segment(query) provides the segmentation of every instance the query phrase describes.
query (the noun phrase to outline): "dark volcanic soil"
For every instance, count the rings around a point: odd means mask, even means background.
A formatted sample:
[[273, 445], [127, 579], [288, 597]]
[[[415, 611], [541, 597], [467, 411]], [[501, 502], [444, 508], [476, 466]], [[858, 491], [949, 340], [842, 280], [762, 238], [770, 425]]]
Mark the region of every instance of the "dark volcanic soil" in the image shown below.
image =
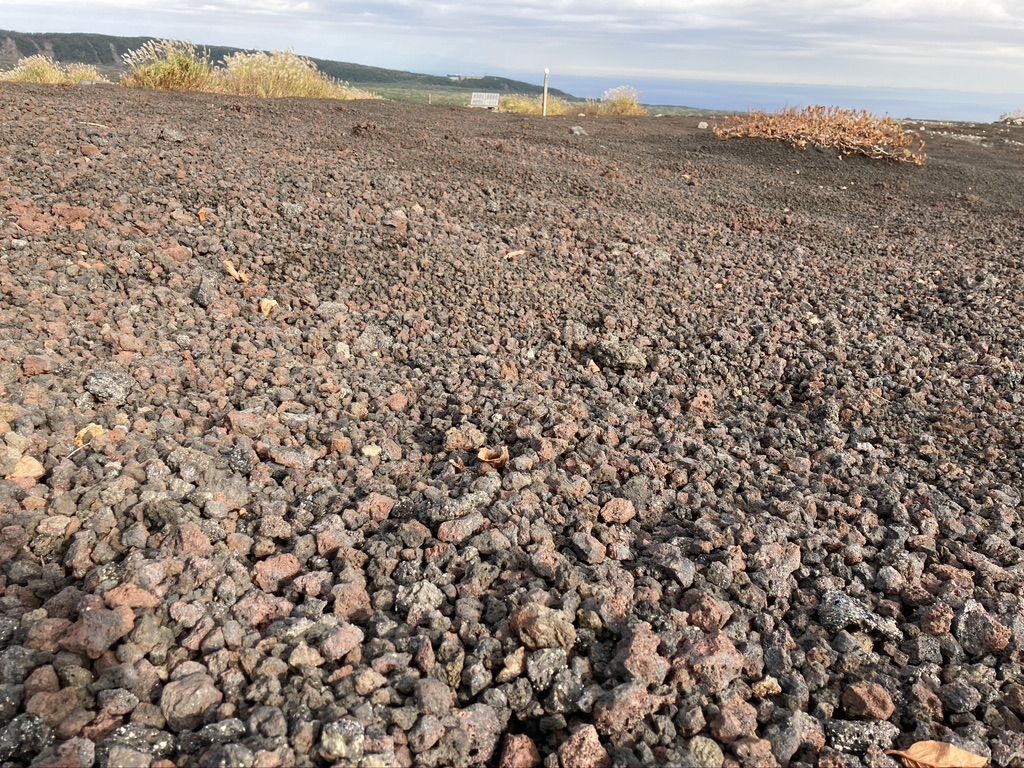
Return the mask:
[[753, 141], [720, 142], [694, 119], [562, 120], [373, 103], [269, 102], [96, 87], [47, 89], [1, 84], [0, 111], [0, 763], [21, 765], [388, 766], [895, 766], [883, 751], [927, 739], [950, 742], [1003, 766], [1024, 766], [1024, 274], [1024, 128], [927, 124], [928, 166], [902, 167]]

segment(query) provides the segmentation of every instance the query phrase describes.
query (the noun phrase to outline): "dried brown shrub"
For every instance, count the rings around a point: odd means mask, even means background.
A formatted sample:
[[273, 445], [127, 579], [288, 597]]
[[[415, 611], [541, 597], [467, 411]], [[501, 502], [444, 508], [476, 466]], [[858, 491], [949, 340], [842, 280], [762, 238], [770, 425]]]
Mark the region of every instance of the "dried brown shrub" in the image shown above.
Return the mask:
[[923, 165], [928, 157], [924, 152], [924, 143], [917, 134], [905, 131], [901, 123], [889, 117], [878, 118], [865, 111], [846, 110], [838, 107], [810, 106], [802, 109], [790, 108], [774, 113], [757, 111], [729, 118], [723, 124], [714, 126], [714, 132], [720, 139], [743, 138], [758, 138], [789, 143], [800, 149], [812, 146], [846, 155], [860, 154], [872, 158]]

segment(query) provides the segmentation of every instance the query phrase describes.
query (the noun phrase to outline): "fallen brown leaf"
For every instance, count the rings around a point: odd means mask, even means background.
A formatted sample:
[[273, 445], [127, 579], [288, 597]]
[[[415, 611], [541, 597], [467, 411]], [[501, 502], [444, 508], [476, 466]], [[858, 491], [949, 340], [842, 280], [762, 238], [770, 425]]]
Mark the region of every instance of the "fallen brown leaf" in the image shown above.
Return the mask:
[[935, 741], [923, 741], [916, 743], [904, 751], [890, 750], [886, 752], [887, 755], [899, 757], [907, 768], [984, 768], [988, 763], [987, 759], [969, 752], [947, 743]]
[[260, 300], [260, 311], [265, 317], [269, 317], [271, 313], [279, 304], [273, 299], [265, 298]]
[[79, 448], [83, 447], [87, 444], [94, 438], [104, 434], [106, 431], [102, 426], [94, 423], [90, 423], [78, 432], [74, 440], [74, 444]]
[[223, 265], [230, 275], [239, 282], [248, 283], [251, 279], [249, 275], [243, 271], [238, 271], [230, 260], [224, 260]]
[[508, 448], [503, 446], [500, 450], [495, 450], [487, 448], [481, 448], [476, 456], [480, 461], [490, 465], [496, 468], [500, 468], [506, 465], [510, 459]]

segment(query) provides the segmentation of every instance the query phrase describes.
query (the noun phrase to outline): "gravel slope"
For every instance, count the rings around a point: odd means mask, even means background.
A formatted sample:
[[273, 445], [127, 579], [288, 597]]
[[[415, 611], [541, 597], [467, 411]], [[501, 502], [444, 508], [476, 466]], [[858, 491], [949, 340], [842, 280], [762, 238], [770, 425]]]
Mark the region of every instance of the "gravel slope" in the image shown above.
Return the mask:
[[748, 141], [722, 143], [687, 119], [562, 120], [372, 103], [268, 102], [95, 87], [52, 89], [0, 85], [0, 763], [49, 765], [505, 765], [893, 766], [883, 751], [927, 739], [949, 741], [1004, 766], [1024, 766], [1024, 330], [1022, 128], [925, 125], [931, 160], [920, 170]]

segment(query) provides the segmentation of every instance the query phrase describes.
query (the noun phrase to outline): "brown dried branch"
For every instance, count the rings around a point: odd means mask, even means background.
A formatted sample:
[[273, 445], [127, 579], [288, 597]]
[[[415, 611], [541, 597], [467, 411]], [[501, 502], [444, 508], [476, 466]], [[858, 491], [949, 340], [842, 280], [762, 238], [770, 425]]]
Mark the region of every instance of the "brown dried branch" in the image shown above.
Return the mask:
[[715, 135], [721, 139], [742, 138], [759, 138], [790, 143], [801, 150], [809, 146], [838, 152], [842, 155], [860, 154], [870, 158], [923, 165], [928, 158], [924, 151], [924, 143], [917, 134], [907, 132], [899, 122], [891, 118], [877, 118], [864, 111], [845, 110], [838, 107], [811, 106], [803, 109], [789, 108], [776, 113], [756, 112], [730, 118], [722, 125], [714, 128]]

